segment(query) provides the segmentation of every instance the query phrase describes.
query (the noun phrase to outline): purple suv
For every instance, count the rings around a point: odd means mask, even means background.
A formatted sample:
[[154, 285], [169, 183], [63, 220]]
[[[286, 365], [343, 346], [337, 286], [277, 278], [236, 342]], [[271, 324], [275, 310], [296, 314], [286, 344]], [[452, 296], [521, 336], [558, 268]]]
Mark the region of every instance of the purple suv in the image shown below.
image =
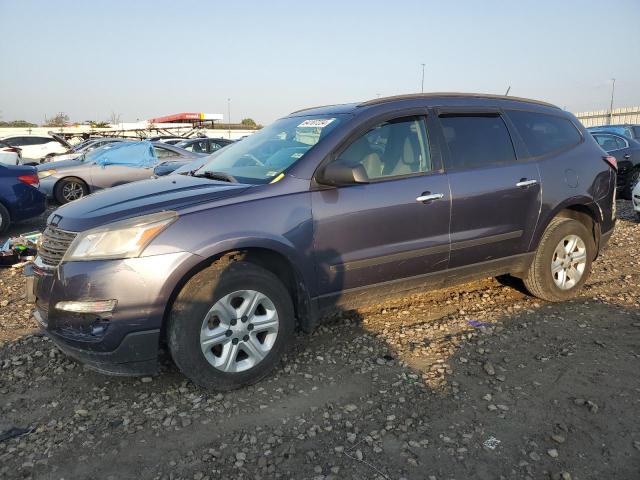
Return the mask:
[[572, 115], [546, 103], [510, 97], [461, 94], [422, 94], [378, 99], [362, 103], [320, 107], [294, 112], [251, 136], [211, 155], [209, 163], [188, 175], [171, 175], [105, 190], [59, 208], [50, 216], [36, 263], [36, 319], [64, 351], [101, 371], [119, 374], [147, 374], [155, 372], [159, 345], [166, 344], [177, 366], [195, 383], [210, 389], [232, 389], [258, 381], [273, 369], [291, 341], [296, 326], [309, 332], [325, 312], [416, 289], [433, 289], [482, 277], [510, 274], [522, 278], [530, 293], [547, 301], [560, 301], [576, 296], [590, 274], [591, 264], [611, 236], [615, 222], [615, 159], [608, 157]]

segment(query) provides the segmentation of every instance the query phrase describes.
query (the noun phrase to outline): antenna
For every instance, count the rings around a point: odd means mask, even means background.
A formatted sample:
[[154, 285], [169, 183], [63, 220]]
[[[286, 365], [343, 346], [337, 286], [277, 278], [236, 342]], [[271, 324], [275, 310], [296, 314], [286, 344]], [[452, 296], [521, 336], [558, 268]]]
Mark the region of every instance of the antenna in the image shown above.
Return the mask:
[[508, 86], [508, 89], [506, 91], [505, 96], [508, 96], [511, 88], [511, 86]]

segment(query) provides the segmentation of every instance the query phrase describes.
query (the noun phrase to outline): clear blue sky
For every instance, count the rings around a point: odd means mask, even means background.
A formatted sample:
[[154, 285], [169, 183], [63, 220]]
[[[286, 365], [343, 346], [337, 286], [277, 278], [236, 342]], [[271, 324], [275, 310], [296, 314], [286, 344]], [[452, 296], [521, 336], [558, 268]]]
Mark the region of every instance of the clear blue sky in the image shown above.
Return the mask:
[[231, 98], [232, 121], [248, 116], [264, 124], [301, 107], [346, 102], [420, 91], [421, 63], [426, 63], [425, 91], [462, 91], [504, 94], [510, 84], [512, 95], [544, 99], [574, 112], [608, 108], [611, 78], [616, 77], [616, 106], [640, 105], [640, 0], [432, 1], [395, 0], [391, 1], [176, 1], [152, 0], [64, 1], [0, 0], [1, 33], [0, 108], [3, 120], [23, 119], [37, 122], [62, 110], [74, 120], [106, 119], [113, 110], [128, 121], [184, 111], [227, 112], [227, 98]]

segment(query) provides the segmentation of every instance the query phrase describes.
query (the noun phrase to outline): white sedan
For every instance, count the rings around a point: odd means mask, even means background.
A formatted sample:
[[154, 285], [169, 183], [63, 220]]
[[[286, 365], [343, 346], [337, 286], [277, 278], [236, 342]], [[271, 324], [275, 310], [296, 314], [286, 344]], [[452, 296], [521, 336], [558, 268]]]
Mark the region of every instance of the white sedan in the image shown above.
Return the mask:
[[20, 149], [22, 153], [22, 164], [37, 163], [41, 163], [42, 159], [51, 155], [64, 153], [69, 150], [70, 145], [59, 137], [49, 136], [23, 135], [15, 135], [2, 138], [2, 141], [12, 147], [16, 147]]
[[0, 163], [7, 165], [17, 165], [21, 163], [21, 152], [19, 148], [10, 145], [4, 141], [0, 140]]

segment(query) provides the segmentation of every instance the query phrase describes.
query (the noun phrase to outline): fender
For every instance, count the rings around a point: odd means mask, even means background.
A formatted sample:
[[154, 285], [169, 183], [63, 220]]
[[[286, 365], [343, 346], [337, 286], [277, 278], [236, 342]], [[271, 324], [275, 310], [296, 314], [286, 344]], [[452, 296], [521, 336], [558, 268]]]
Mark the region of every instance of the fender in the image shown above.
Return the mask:
[[555, 206], [550, 210], [542, 211], [538, 222], [529, 246], [529, 251], [533, 251], [537, 249], [540, 240], [550, 221], [559, 214], [562, 210], [574, 207], [580, 207], [586, 209], [597, 224], [602, 224], [603, 220], [603, 215], [601, 209], [593, 199], [585, 195], [579, 195], [564, 200]]

